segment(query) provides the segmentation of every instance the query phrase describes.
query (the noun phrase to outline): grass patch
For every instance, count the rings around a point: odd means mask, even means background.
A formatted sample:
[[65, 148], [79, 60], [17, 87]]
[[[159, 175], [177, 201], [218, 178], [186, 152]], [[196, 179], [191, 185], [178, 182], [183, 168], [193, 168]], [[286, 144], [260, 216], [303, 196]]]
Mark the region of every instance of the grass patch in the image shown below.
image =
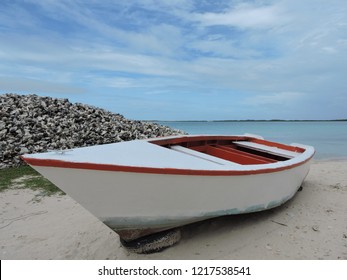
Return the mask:
[[41, 191], [44, 195], [63, 194], [65, 193], [63, 192], [48, 180], [41, 175], [29, 166], [24, 166], [2, 169], [0, 171], [0, 192], [9, 189], [21, 189], [28, 188], [35, 191]]

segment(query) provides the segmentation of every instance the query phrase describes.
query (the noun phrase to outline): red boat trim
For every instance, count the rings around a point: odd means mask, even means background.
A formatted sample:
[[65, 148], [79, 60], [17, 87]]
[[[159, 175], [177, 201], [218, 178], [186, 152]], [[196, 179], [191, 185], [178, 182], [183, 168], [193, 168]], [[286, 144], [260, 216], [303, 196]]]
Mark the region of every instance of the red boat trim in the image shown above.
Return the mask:
[[293, 146], [291, 146], [275, 142], [273, 142], [261, 139], [254, 138], [250, 138], [249, 141], [252, 142], [265, 145], [272, 147], [274, 147], [290, 151], [300, 153], [302, 153], [306, 150], [304, 149], [299, 147]]
[[258, 156], [247, 153], [234, 149], [219, 145], [215, 145], [217, 146], [208, 146], [207, 149], [207, 154], [233, 162], [240, 164], [265, 164], [270, 162], [265, 158], [262, 158]]
[[291, 159], [284, 153], [283, 155], [279, 154], [273, 154], [265, 149], [264, 151], [250, 148], [239, 148], [238, 143], [239, 141], [260, 144], [269, 148], [277, 148], [288, 152], [303, 153], [305, 149], [260, 139], [248, 136], [214, 136], [213, 135], [207, 136], [184, 136], [166, 139], [155, 139], [148, 142], [163, 147], [170, 149], [173, 146], [178, 146], [210, 155], [214, 157], [240, 164], [244, 165], [248, 165], [272, 163], [279, 161], [285, 161]]
[[140, 173], [159, 174], [186, 175], [211, 176], [219, 176], [242, 175], [248, 175], [268, 173], [277, 172], [293, 168], [302, 165], [310, 160], [313, 156], [313, 155], [304, 161], [284, 166], [273, 168], [268, 168], [253, 170], [196, 170], [186, 169], [164, 168], [144, 167], [128, 166], [105, 164], [100, 164], [81, 162], [68, 162], [59, 160], [28, 158], [22, 156], [20, 157], [30, 165], [36, 166], [49, 167], [66, 168], [81, 169], [103, 171], [126, 172]]
[[207, 143], [212, 140], [214, 144], [216, 140], [219, 141], [249, 141], [247, 140], [252, 139], [254, 138], [243, 136], [212, 136], [214, 135], [209, 136], [203, 135], [205, 136], [193, 136], [187, 135], [189, 136], [185, 136], [172, 138], [159, 139], [151, 140], [148, 142], [151, 143], [156, 144], [161, 146], [170, 145], [179, 145], [183, 143], [189, 145], [188, 148], [190, 145], [188, 144], [196, 143], [201, 141], [201, 145], [209, 144]]
[[155, 139], [148, 142], [162, 146], [186, 144], [189, 149], [191, 144], [201, 142], [200, 146], [202, 146], [210, 144], [209, 141], [214, 142], [211, 144], [218, 144], [222, 145], [221, 141], [248, 141], [256, 143], [265, 145], [270, 147], [274, 147], [290, 151], [300, 153], [304, 153], [305, 149], [298, 147], [283, 144], [266, 140], [256, 138], [248, 136], [219, 136], [217, 137], [212, 135], [210, 136], [185, 136], [173, 138], [161, 139]]

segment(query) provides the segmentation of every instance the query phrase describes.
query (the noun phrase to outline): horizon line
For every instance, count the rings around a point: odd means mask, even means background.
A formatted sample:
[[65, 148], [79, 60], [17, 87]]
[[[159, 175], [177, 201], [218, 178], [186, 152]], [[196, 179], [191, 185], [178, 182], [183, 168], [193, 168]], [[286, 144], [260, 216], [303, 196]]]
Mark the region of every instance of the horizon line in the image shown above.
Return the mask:
[[321, 119], [317, 120], [311, 119], [294, 119], [290, 120], [282, 119], [247, 119], [235, 120], [231, 119], [221, 120], [143, 120], [141, 121], [154, 122], [321, 122], [326, 121], [330, 122], [347, 121], [347, 117], [346, 119]]

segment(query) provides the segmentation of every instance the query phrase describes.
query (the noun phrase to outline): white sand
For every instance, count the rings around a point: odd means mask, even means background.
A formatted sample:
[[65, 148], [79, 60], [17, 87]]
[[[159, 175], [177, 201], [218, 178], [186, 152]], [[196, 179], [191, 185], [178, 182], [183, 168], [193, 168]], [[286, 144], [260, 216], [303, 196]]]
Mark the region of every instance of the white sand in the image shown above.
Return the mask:
[[290, 201], [281, 207], [264, 212], [213, 219], [184, 227], [182, 231], [182, 240], [176, 245], [162, 252], [149, 255], [141, 255], [130, 253], [121, 246], [118, 236], [68, 196], [45, 197], [37, 202], [35, 197], [38, 193], [27, 190], [10, 190], [0, 193], [0, 259], [347, 259], [347, 161], [321, 161], [314, 163], [301, 191]]

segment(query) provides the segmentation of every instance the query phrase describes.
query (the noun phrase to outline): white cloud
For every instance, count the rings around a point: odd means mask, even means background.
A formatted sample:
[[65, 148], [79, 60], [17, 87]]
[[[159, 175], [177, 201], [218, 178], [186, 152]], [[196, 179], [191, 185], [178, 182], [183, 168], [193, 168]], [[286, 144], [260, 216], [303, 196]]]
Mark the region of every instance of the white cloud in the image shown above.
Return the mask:
[[277, 105], [286, 106], [291, 105], [291, 104], [296, 102], [303, 98], [305, 95], [304, 93], [296, 92], [278, 92], [280, 93], [262, 94], [256, 95], [245, 99], [244, 102], [245, 104], [255, 106], [268, 106], [266, 105], [275, 106], [279, 106]]
[[[11, 76], [6, 85], [15, 89], [29, 87], [40, 89], [37, 81], [42, 82], [41, 90], [53, 89], [59, 84], [69, 87], [101, 88], [105, 91], [117, 91], [155, 93], [164, 95], [169, 93], [176, 94], [183, 100], [188, 92], [200, 94], [211, 91], [218, 97], [227, 92], [240, 101], [245, 96], [254, 96], [244, 101], [243, 106], [267, 105], [281, 107], [284, 103], [296, 109], [301, 100], [310, 96], [320, 104], [332, 102], [335, 97], [345, 94], [345, 78], [347, 71], [347, 41], [346, 22], [347, 7], [345, 1], [294, 1], [290, 0], [272, 1], [168, 1], [147, 0], [143, 1], [75, 1], [24, 1], [22, 6], [14, 0], [0, 15], [0, 31], [0, 73], [4, 76]], [[35, 11], [26, 10], [26, 2], [34, 5]]]
[[259, 57], [263, 55], [260, 51], [244, 46], [245, 47], [240, 47], [237, 42], [231, 39], [225, 38], [221, 38], [216, 40], [195, 40], [188, 44], [191, 49], [202, 53], [202, 55], [207, 55], [222, 58], [248, 59], [254, 57]]
[[323, 47], [322, 50], [330, 54], [334, 54], [338, 52], [337, 51], [335, 47], [329, 46], [325, 46], [327, 47]]
[[0, 77], [0, 88], [3, 93], [8, 92], [6, 93], [17, 92], [33, 93], [40, 92], [51, 93], [58, 94], [56, 93], [65, 94], [76, 94], [83, 93], [86, 91], [84, 88], [78, 87], [74, 85], [69, 84], [65, 84], [57, 82], [51, 82], [44, 80], [38, 80], [30, 79], [19, 77], [20, 78], [12, 77]]
[[244, 3], [224, 12], [218, 13], [204, 12], [206, 13], [195, 14], [193, 18], [198, 21], [205, 26], [211, 26], [220, 25], [231, 26], [239, 28], [254, 28], [258, 29], [267, 28], [277, 25], [284, 20], [279, 7], [275, 5], [269, 6], [260, 6], [248, 4]]

